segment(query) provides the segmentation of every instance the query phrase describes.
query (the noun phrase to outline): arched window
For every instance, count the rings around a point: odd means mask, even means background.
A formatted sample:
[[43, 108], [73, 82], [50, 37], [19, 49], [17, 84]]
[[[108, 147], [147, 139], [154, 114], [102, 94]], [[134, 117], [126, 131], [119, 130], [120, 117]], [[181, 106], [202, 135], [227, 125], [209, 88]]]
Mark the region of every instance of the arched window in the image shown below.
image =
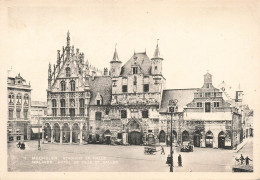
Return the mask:
[[65, 81], [61, 81], [61, 91], [66, 91], [66, 82]]
[[66, 70], [66, 77], [70, 77], [71, 76], [71, 72], [69, 67], [67, 67]]
[[10, 93], [8, 97], [9, 100], [9, 104], [13, 104], [14, 102], [14, 94], [12, 93]]
[[57, 108], [57, 103], [55, 99], [53, 99], [52, 102], [52, 115], [55, 116], [57, 115], [57, 111], [56, 106]]
[[16, 99], [16, 104], [21, 104], [22, 102], [22, 98], [21, 94], [17, 94]]
[[75, 81], [73, 79], [71, 82], [70, 80], [71, 91], [75, 91]]
[[84, 108], [85, 104], [84, 99], [79, 99], [80, 109], [80, 116], [84, 116]]
[[30, 95], [26, 94], [24, 96], [24, 105], [29, 105], [29, 96]]
[[61, 112], [61, 116], [65, 116], [65, 99], [61, 99], [60, 102], [60, 112], [61, 110], [60, 114]]

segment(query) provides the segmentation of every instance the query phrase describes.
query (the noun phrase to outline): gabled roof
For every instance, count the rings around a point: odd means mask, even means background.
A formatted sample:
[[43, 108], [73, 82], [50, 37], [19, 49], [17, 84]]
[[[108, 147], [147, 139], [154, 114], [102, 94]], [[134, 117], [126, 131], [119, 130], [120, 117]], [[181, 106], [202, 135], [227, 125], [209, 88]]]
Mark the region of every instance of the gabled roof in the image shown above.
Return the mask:
[[142, 52], [144, 53], [136, 53], [122, 66], [120, 75], [125, 76], [131, 75], [132, 73], [132, 66], [136, 66], [140, 68], [141, 73], [145, 75], [150, 75], [151, 73], [151, 62], [149, 58], [146, 54], [146, 52]]
[[194, 93], [198, 91], [199, 88], [191, 88], [189, 89], [174, 89], [164, 90], [163, 93], [162, 98], [160, 111], [158, 112], [167, 112], [168, 110], [169, 99], [170, 100], [177, 100], [178, 112], [182, 112], [183, 110], [183, 108], [185, 108], [187, 104], [191, 102], [194, 98]]
[[111, 101], [112, 91], [112, 80], [110, 76], [95, 76], [93, 81], [91, 78], [89, 83], [90, 85], [91, 96], [90, 101], [90, 105], [96, 105], [96, 100], [95, 102], [96, 97], [98, 94], [99, 93], [102, 98], [103, 101], [103, 105], [109, 105]]

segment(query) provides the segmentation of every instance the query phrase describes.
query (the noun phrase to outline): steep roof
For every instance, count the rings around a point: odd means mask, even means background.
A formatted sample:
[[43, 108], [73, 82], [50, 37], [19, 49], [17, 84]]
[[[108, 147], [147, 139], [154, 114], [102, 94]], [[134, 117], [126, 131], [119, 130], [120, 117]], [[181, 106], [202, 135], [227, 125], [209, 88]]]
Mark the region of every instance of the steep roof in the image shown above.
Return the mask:
[[137, 66], [144, 75], [150, 75], [151, 73], [151, 62], [149, 58], [146, 54], [146, 52], [142, 52], [144, 53], [136, 53], [122, 66], [120, 75], [124, 76], [131, 75], [132, 73], [132, 66]]
[[178, 112], [182, 112], [183, 110], [183, 108], [185, 108], [187, 104], [191, 102], [194, 98], [194, 93], [200, 88], [192, 88], [188, 89], [174, 89], [164, 90], [163, 92], [161, 104], [160, 112], [167, 112], [168, 108], [169, 100], [173, 100], [177, 99], [178, 100], [177, 104], [178, 108]]
[[103, 105], [109, 105], [111, 101], [112, 89], [112, 80], [110, 76], [96, 76], [95, 75], [94, 80], [90, 80], [90, 82], [89, 82], [91, 94], [90, 105], [96, 105], [96, 104], [95, 100], [98, 93], [101, 95], [103, 101]]

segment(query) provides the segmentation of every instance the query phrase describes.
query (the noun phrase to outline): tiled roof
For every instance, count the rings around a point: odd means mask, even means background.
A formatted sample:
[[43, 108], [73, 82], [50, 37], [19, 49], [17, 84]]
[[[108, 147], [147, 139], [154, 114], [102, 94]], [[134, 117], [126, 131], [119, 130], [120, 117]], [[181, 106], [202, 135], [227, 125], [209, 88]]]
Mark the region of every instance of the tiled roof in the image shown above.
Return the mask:
[[[143, 75], [147, 75], [151, 74], [151, 62], [149, 58], [146, 54], [145, 52], [143, 53], [136, 53], [122, 66], [120, 75], [125, 76], [131, 75], [132, 73], [132, 66], [136, 66], [140, 67], [141, 73], [145, 74]], [[136, 65], [135, 63], [136, 61]]]
[[182, 112], [183, 110], [183, 108], [185, 108], [187, 104], [191, 102], [194, 98], [194, 93], [198, 91], [199, 88], [191, 88], [189, 89], [174, 89], [164, 90], [163, 92], [161, 104], [160, 112], [167, 112], [168, 108], [169, 100], [173, 100], [177, 99], [178, 100], [177, 104], [178, 108], [178, 112]]
[[95, 100], [98, 93], [101, 95], [103, 101], [103, 105], [109, 105], [111, 101], [112, 87], [112, 80], [110, 76], [96, 76], [95, 75], [94, 80], [90, 80], [90, 90], [91, 92], [90, 105], [96, 105], [96, 101]]

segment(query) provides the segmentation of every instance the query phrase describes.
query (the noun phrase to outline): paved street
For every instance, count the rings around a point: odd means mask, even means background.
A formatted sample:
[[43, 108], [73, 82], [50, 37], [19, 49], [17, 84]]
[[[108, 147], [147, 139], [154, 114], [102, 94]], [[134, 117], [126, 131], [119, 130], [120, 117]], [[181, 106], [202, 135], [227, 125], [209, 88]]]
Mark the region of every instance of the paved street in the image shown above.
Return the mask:
[[[169, 165], [165, 164], [167, 155], [169, 154], [169, 147], [165, 147], [165, 155], [161, 155], [159, 150], [155, 155], [144, 155], [144, 146], [123, 146], [101, 145], [96, 145], [92, 144], [86, 145], [71, 145], [45, 144], [41, 145], [41, 151], [37, 151], [37, 141], [26, 142], [26, 150], [21, 150], [17, 148], [15, 143], [8, 143], [8, 171], [41, 171], [48, 172], [58, 171], [56, 172], [69, 171], [73, 172], [78, 171], [94, 172], [92, 171], [117, 172], [115, 171], [125, 172], [169, 172]], [[234, 161], [234, 157], [238, 156], [242, 153], [246, 156], [252, 157], [252, 141], [249, 141], [242, 149], [237, 152], [233, 150], [212, 149], [206, 148], [195, 148], [193, 152], [179, 152], [178, 149], [174, 148], [174, 172], [187, 172], [191, 171], [196, 172], [200, 171], [201, 172], [231, 172]], [[182, 155], [183, 163], [183, 167], [177, 167], [177, 158], [180, 153]]]

